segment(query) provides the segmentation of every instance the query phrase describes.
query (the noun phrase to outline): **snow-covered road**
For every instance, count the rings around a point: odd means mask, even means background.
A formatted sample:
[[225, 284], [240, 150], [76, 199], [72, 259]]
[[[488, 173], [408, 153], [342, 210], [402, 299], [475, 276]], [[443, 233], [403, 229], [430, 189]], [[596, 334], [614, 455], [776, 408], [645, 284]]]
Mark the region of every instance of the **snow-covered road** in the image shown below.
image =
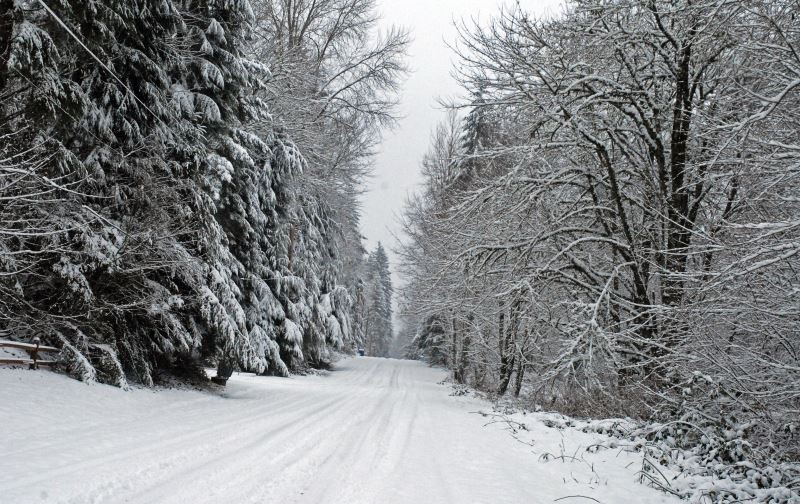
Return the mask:
[[580, 460], [540, 460], [543, 453], [578, 455], [599, 436], [551, 429], [539, 424], [531, 426], [534, 447], [519, 443], [497, 424], [485, 427], [487, 419], [471, 412], [490, 409], [488, 404], [475, 398], [449, 396], [450, 388], [439, 384], [445, 374], [417, 362], [357, 357], [341, 361], [330, 375], [283, 379], [235, 375], [222, 395], [184, 390], [135, 390], [127, 392], [105, 386], [84, 384], [47, 372], [0, 369], [0, 504], [56, 503], [339, 503], [343, 504], [444, 503], [588, 503], [596, 500], [606, 504], [674, 502], [671, 498], [634, 482], [641, 457], [607, 450]]

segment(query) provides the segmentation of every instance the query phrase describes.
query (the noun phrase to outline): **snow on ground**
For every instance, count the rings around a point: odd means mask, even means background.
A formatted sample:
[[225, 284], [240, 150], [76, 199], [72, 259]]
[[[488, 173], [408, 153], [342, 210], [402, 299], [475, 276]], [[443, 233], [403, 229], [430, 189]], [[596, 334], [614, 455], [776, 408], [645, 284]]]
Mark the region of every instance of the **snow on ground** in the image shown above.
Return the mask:
[[443, 503], [532, 504], [556, 502], [570, 504], [676, 503], [680, 501], [636, 482], [636, 471], [641, 468], [641, 455], [609, 450], [586, 454], [585, 447], [605, 438], [600, 435], [548, 428], [528, 417], [527, 445], [514, 439], [504, 421], [485, 425], [494, 419], [474, 412], [491, 410], [491, 404], [473, 397], [449, 395], [451, 389], [439, 384], [445, 373], [418, 362], [363, 357], [340, 361], [330, 375], [281, 378], [234, 375], [223, 393], [182, 390], [121, 390], [108, 386], [84, 384], [47, 371], [0, 369], [0, 504], [55, 503], [337, 503], [346, 504]]
[[[17, 349], [11, 348], [0, 347], [0, 359], [19, 359], [21, 358], [26, 359], [31, 357], [25, 351]], [[3, 372], [2, 368], [0, 368], [0, 372]]]

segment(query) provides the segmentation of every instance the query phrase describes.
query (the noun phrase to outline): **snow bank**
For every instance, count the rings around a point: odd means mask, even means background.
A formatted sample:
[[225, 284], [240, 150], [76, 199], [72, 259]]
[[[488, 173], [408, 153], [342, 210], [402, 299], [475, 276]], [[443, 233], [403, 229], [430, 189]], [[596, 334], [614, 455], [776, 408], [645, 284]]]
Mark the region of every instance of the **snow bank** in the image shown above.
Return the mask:
[[[641, 423], [628, 419], [579, 420], [552, 412], [529, 412], [517, 410], [506, 404], [478, 412], [487, 419], [487, 425], [498, 426], [508, 431], [520, 442], [531, 446], [532, 452], [543, 461], [572, 465], [570, 471], [576, 482], [585, 481], [591, 484], [606, 484], [630, 479], [692, 503], [705, 504], [714, 502], [729, 503], [746, 502], [776, 504], [800, 504], [800, 494], [784, 485], [791, 484], [785, 479], [784, 474], [798, 474], [798, 466], [770, 467], [760, 468], [742, 462], [735, 469], [744, 469], [744, 477], [735, 477], [732, 468], [718, 464], [710, 467], [694, 450], [677, 449], [675, 437], [660, 434], [655, 440], [652, 433], [665, 431], [668, 426]], [[609, 454], [614, 458], [613, 464], [608, 462]]]

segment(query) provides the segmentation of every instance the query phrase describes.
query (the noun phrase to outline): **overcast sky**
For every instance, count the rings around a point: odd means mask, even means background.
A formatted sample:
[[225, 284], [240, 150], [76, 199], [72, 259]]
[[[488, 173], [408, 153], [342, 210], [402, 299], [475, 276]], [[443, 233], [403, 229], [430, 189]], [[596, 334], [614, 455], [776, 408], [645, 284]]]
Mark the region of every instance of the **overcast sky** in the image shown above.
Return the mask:
[[[404, 117], [394, 131], [387, 132], [375, 162], [375, 175], [363, 200], [362, 230], [367, 240], [367, 246], [371, 251], [380, 240], [389, 249], [390, 259], [394, 258], [391, 250], [395, 245], [394, 235], [398, 234], [397, 215], [401, 213], [406, 197], [420, 181], [419, 163], [428, 146], [430, 132], [445, 115], [436, 102], [438, 98], [457, 96], [460, 90], [450, 75], [453, 56], [446, 43], [452, 43], [456, 36], [453, 19], [488, 18], [505, 2], [498, 0], [379, 0], [379, 8], [385, 28], [394, 25], [406, 27], [411, 33], [413, 40], [407, 62], [412, 71], [404, 84], [401, 99], [401, 113]], [[552, 13], [557, 11], [562, 0], [519, 0], [520, 4], [529, 12]]]

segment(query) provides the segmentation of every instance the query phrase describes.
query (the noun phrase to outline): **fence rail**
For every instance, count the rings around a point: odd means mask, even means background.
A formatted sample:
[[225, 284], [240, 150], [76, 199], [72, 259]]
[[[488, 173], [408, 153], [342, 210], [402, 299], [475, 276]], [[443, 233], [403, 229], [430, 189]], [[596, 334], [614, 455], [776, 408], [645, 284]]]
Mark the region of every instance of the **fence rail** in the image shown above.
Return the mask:
[[30, 343], [25, 343], [16, 341], [4, 340], [0, 340], [0, 348], [9, 348], [22, 350], [28, 353], [29, 358], [0, 358], [0, 365], [28, 365], [30, 369], [37, 369], [41, 366], [50, 366], [54, 365], [59, 361], [55, 360], [41, 359], [39, 355], [46, 352], [57, 353], [61, 351], [58, 348], [44, 345], [41, 345], [38, 336]]

